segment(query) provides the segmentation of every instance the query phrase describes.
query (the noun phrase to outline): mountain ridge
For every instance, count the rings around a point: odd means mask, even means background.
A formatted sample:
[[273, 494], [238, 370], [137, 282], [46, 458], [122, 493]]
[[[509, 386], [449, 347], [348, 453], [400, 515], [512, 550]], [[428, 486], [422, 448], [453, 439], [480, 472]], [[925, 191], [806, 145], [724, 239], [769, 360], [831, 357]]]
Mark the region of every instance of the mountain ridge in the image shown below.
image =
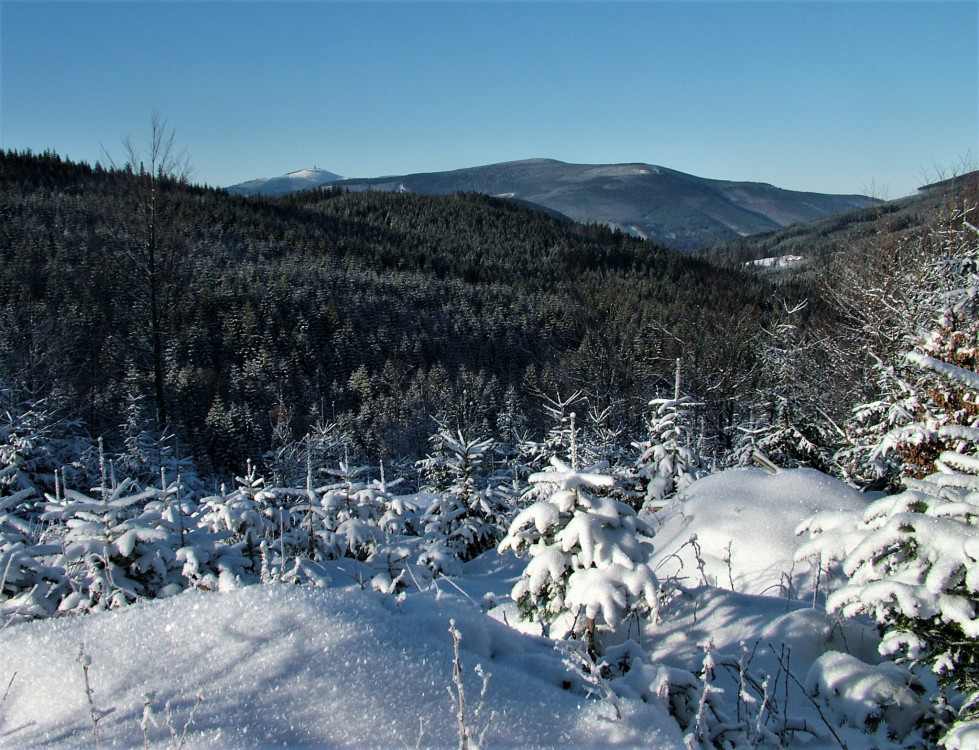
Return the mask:
[[[313, 187], [339, 186], [351, 191], [375, 190], [427, 194], [449, 194], [459, 192], [475, 192], [537, 205], [581, 223], [599, 223], [686, 252], [741, 237], [772, 231], [792, 224], [827, 217], [847, 210], [872, 206], [875, 200], [863, 195], [842, 195], [786, 190], [767, 183], [703, 178], [658, 165], [641, 163], [597, 164], [575, 164], [547, 158], [535, 158], [453, 170], [366, 178], [328, 179]], [[228, 187], [235, 194], [271, 193], [263, 185], [280, 178], [272, 178], [257, 189], [249, 187], [260, 180]]]

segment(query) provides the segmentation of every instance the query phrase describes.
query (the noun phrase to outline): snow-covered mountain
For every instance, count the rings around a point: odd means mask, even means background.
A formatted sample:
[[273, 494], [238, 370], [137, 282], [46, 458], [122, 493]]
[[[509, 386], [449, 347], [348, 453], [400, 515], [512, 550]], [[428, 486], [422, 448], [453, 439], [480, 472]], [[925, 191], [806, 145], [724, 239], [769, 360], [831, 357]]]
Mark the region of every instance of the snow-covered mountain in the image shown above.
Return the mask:
[[[450, 171], [375, 178], [350, 178], [343, 181], [344, 188], [352, 191], [365, 190], [405, 191], [423, 194], [451, 194], [461, 191], [478, 192], [544, 207], [581, 223], [600, 223], [681, 250], [691, 250], [747, 235], [753, 235], [871, 205], [873, 200], [863, 195], [836, 195], [786, 190], [764, 183], [707, 179], [663, 167], [642, 163], [597, 165], [571, 164], [549, 159], [532, 159]], [[230, 192], [272, 194], [259, 180], [230, 187]]]
[[261, 178], [241, 183], [227, 188], [229, 193], [233, 194], [248, 195], [258, 194], [267, 195], [280, 195], [314, 188], [343, 179], [340, 175], [314, 167], [296, 171], [277, 177]]

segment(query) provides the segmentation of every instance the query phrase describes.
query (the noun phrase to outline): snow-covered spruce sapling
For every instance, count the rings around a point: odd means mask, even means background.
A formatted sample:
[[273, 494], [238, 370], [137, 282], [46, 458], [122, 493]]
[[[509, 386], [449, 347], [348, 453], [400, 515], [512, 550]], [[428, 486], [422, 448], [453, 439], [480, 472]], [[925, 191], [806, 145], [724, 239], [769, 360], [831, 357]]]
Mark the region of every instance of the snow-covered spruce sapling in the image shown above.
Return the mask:
[[546, 433], [542, 441], [526, 439], [519, 444], [519, 452], [522, 460], [530, 471], [547, 469], [552, 458], [558, 456], [570, 456], [572, 445], [577, 439], [574, 423], [574, 412], [571, 407], [583, 398], [582, 391], [576, 391], [568, 396], [556, 394], [553, 398], [543, 393], [538, 393], [542, 401], [542, 408], [550, 423]]
[[873, 400], [855, 407], [847, 424], [847, 445], [836, 453], [834, 460], [848, 483], [866, 490], [883, 490], [894, 492], [901, 490], [900, 478], [903, 472], [903, 462], [896, 448], [905, 441], [904, 428], [915, 422], [915, 415], [921, 413], [922, 405], [919, 392], [901, 370], [872, 355], [876, 361], [874, 366], [875, 382], [879, 395]]
[[80, 436], [79, 423], [60, 420], [40, 402], [22, 398], [13, 389], [6, 387], [0, 380], [0, 498], [31, 488], [38, 499], [54, 489], [55, 473], [59, 471], [72, 475], [81, 473], [78, 463], [78, 457], [89, 452], [91, 441]]
[[754, 410], [755, 422], [750, 428], [738, 428], [744, 434], [733, 450], [741, 462], [754, 450], [760, 450], [779, 466], [789, 468], [805, 466], [831, 473], [833, 452], [843, 436], [825, 412], [800, 385], [810, 381], [803, 374], [811, 366], [815, 341], [803, 339], [799, 319], [808, 303], [804, 302], [790, 308], [785, 302], [772, 330], [764, 330], [765, 339], [760, 344], [761, 371], [764, 383]]
[[464, 562], [495, 546], [504, 533], [502, 529], [507, 510], [487, 484], [483, 466], [494, 447], [494, 441], [488, 438], [470, 437], [458, 430], [454, 432], [444, 428], [432, 440], [438, 449], [420, 464], [421, 472], [428, 482], [426, 489], [433, 493], [434, 499], [423, 516], [424, 532], [429, 541], [428, 547], [438, 547]]
[[123, 442], [123, 449], [111, 458], [112, 466], [119, 476], [128, 477], [144, 485], [151, 484], [158, 479], [162, 470], [169, 477], [181, 476], [184, 485], [199, 485], [192, 460], [179, 455], [176, 437], [164, 431], [151, 428], [152, 419], [146, 415], [145, 399], [130, 395], [126, 399], [126, 421], [120, 426]]
[[5, 624], [17, 620], [51, 616], [57, 609], [58, 604], [68, 588], [68, 580], [64, 566], [60, 561], [61, 545], [57, 543], [44, 544], [40, 525], [31, 519], [37, 504], [33, 488], [28, 488], [0, 498], [0, 617]]
[[[258, 574], [263, 557], [261, 550], [263, 543], [279, 552], [280, 565], [284, 565], [287, 552], [293, 554], [302, 546], [301, 525], [308, 505], [306, 493], [298, 490], [291, 493], [268, 487], [253, 465], [249, 461], [246, 475], [236, 477], [237, 487], [228, 493], [223, 486], [218, 494], [203, 498], [199, 510], [200, 523], [227, 544], [238, 549], [253, 573]], [[296, 502], [295, 496], [302, 498]]]
[[704, 474], [703, 461], [693, 446], [693, 437], [689, 422], [692, 416], [692, 408], [698, 406], [691, 397], [681, 396], [681, 362], [677, 359], [673, 397], [652, 399], [649, 404], [653, 411], [648, 423], [648, 437], [644, 442], [633, 444], [640, 452], [634, 468], [639, 485], [643, 488], [642, 505], [653, 510], [661, 508], [667, 499], [679, 493]]
[[578, 471], [554, 457], [551, 470], [532, 475], [529, 480], [534, 486], [549, 485], [552, 493], [527, 507], [516, 516], [498, 549], [501, 553], [510, 550], [531, 558], [511, 593], [523, 616], [549, 623], [551, 635], [579, 634], [583, 630], [591, 652], [596, 652], [595, 633], [598, 624], [613, 630], [634, 610], [656, 610], [658, 591], [656, 578], [647, 561], [651, 548], [652, 531], [626, 503], [597, 494], [611, 488], [614, 480], [595, 466], [590, 471]]
[[49, 496], [44, 519], [62, 524], [65, 561], [71, 571], [74, 591], [59, 604], [60, 610], [85, 611], [119, 607], [145, 597], [150, 598], [178, 591], [182, 588], [180, 570], [175, 553], [180, 545], [178, 533], [162, 516], [167, 495], [176, 491], [176, 487], [140, 489], [134, 481], [127, 479], [110, 490], [104, 485], [99, 491], [107, 493], [99, 500], [72, 490], [65, 490], [63, 500]]
[[806, 677], [806, 693], [824, 705], [833, 716], [844, 725], [857, 727], [870, 734], [885, 731], [889, 737], [902, 741], [906, 747], [926, 747], [920, 732], [922, 721], [931, 711], [924, 698], [925, 686], [907, 669], [890, 661], [875, 665], [866, 664], [852, 655], [835, 651], [828, 651], [815, 660]]
[[51, 491], [58, 492], [58, 474], [77, 475], [76, 458], [91, 446], [90, 441], [73, 436], [75, 424], [58, 420], [39, 402], [23, 399], [0, 381], [0, 616], [5, 622], [53, 615], [68, 586], [65, 566], [60, 558], [61, 543], [48, 533], [41, 521], [45, 506], [44, 494]]

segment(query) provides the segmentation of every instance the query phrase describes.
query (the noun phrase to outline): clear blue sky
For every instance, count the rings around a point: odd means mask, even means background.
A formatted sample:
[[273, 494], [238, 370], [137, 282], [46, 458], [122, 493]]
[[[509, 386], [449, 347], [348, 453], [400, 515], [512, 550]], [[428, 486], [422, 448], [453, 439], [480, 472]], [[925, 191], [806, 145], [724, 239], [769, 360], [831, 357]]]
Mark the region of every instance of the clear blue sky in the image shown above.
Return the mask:
[[196, 181], [221, 186], [315, 165], [346, 176], [363, 177], [452, 169], [539, 156], [581, 163], [647, 162], [707, 177], [770, 182], [781, 187], [829, 192], [874, 192], [890, 199], [910, 193], [926, 179], [962, 170], [963, 160], [979, 161], [979, 2], [433, 2], [23, 2], [1, 0], [0, 146], [8, 149], [52, 149], [75, 160], [100, 160], [102, 146], [120, 157], [122, 136], [145, 137], [153, 110], [166, 117], [196, 166]]

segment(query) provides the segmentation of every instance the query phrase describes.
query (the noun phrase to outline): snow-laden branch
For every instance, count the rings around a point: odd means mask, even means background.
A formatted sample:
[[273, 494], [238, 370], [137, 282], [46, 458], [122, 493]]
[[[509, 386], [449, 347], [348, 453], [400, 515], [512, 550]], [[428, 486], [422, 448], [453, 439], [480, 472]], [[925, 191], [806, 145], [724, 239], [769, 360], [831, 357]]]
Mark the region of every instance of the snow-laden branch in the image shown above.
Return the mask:
[[909, 352], [906, 356], [911, 362], [973, 390], [979, 391], [979, 374], [923, 354], [919, 352]]

